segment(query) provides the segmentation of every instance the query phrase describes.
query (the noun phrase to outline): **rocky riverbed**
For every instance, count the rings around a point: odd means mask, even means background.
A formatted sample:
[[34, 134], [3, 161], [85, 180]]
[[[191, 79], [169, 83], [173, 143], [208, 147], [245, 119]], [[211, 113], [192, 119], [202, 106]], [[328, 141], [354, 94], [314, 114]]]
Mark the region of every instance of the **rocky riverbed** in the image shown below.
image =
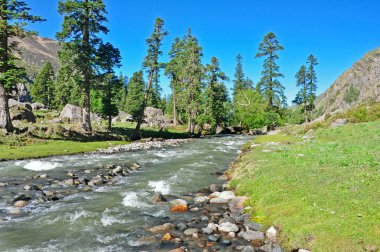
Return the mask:
[[208, 189], [198, 193], [183, 195], [183, 197], [174, 199], [167, 200], [165, 196], [158, 194], [154, 198], [157, 204], [169, 204], [171, 211], [178, 214], [171, 219], [160, 225], [151, 227], [147, 229], [152, 235], [143, 237], [131, 242], [136, 246], [142, 247], [159, 243], [158, 247], [164, 251], [169, 248], [171, 252], [192, 251], [241, 251], [248, 252], [252, 251], [273, 252], [280, 252], [284, 250], [277, 244], [278, 240], [278, 230], [273, 227], [266, 229], [260, 224], [250, 221], [250, 214], [246, 213], [252, 209], [244, 206], [248, 197], [240, 196], [236, 196], [234, 192], [226, 190], [227, 185], [219, 186], [213, 183]]

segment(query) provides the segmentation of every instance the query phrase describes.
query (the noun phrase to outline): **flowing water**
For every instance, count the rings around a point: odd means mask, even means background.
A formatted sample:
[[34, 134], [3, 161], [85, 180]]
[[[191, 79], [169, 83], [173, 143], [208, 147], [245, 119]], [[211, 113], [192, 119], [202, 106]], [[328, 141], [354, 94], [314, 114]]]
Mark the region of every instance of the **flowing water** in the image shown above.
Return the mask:
[[167, 204], [154, 204], [151, 200], [152, 196], [158, 193], [166, 195], [182, 195], [188, 192], [194, 192], [206, 187], [212, 183], [219, 182], [215, 172], [223, 172], [236, 157], [239, 149], [250, 138], [245, 136], [224, 136], [198, 139], [187, 143], [183, 143], [179, 146], [114, 154], [94, 154], [56, 157], [34, 160], [0, 162], [0, 181], [24, 181], [39, 173], [45, 173], [50, 177], [64, 177], [67, 172], [105, 166], [107, 164], [116, 164], [130, 162], [137, 162], [141, 164], [140, 170], [120, 179], [116, 184], [103, 186], [91, 192], [82, 192], [71, 195], [57, 201], [38, 204], [30, 204], [23, 209], [21, 214], [10, 214], [14, 208], [8, 203], [11, 199], [0, 190], [0, 212], [7, 216], [6, 220], [0, 223], [0, 251], [90, 251], [139, 251], [137, 239], [149, 235], [145, 230], [149, 227], [163, 223], [163, 220], [172, 218], [174, 214], [170, 212]]

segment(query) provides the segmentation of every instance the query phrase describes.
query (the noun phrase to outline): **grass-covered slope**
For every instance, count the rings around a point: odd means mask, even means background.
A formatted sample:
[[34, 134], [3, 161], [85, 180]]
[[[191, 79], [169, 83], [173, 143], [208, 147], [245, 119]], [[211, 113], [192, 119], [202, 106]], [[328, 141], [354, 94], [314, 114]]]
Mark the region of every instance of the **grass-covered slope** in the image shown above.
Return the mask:
[[254, 140], [256, 144], [234, 164], [230, 171], [233, 178], [231, 185], [237, 189], [238, 193], [250, 196], [250, 204], [255, 207], [254, 219], [268, 225], [276, 224], [280, 229], [282, 242], [289, 251], [298, 248], [308, 248], [314, 251], [363, 251], [364, 247], [375, 246], [380, 247], [380, 121], [366, 123], [352, 124], [337, 128], [321, 128], [313, 133], [314, 139], [306, 141], [299, 137], [279, 135], [271, 136], [261, 136]]

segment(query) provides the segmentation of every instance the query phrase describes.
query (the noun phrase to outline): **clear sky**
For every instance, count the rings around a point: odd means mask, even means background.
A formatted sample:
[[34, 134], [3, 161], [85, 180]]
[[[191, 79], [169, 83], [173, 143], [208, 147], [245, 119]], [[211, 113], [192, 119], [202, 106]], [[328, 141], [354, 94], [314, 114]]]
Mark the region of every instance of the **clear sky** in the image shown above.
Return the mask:
[[[165, 20], [165, 28], [171, 33], [164, 40], [164, 54], [161, 61], [166, 61], [168, 52], [175, 37], [182, 37], [190, 26], [204, 50], [204, 63], [208, 63], [213, 55], [220, 60], [222, 70], [232, 79], [235, 71], [235, 58], [238, 53], [242, 55], [245, 74], [256, 83], [260, 78], [262, 61], [254, 58], [259, 44], [266, 33], [270, 31], [274, 32], [285, 49], [280, 54], [280, 70], [286, 77], [280, 80], [286, 88], [286, 94], [290, 102], [296, 94], [294, 75], [301, 65], [305, 63], [307, 56], [312, 53], [319, 59], [317, 70], [319, 81], [318, 93], [325, 91], [339, 75], [367, 52], [380, 46], [380, 0], [159, 0], [104, 0], [107, 7], [110, 33], [103, 38], [120, 49], [123, 58], [121, 72], [130, 77], [134, 71], [139, 71], [146, 52], [145, 39], [149, 37], [152, 31], [155, 18], [159, 16]], [[62, 19], [57, 12], [58, 0], [25, 0], [32, 9], [33, 14], [41, 15], [48, 21], [31, 26], [42, 36], [53, 38], [61, 28]], [[169, 94], [168, 80], [163, 76], [161, 84], [164, 94]], [[232, 88], [232, 81], [226, 85]]]

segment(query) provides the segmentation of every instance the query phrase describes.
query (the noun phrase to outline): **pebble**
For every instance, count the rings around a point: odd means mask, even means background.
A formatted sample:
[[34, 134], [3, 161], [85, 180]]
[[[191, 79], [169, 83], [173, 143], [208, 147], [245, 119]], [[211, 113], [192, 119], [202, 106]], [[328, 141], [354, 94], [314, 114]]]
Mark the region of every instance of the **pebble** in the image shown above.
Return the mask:
[[158, 233], [167, 231], [173, 228], [173, 225], [170, 223], [166, 223], [158, 226], [153, 227], [147, 230], [153, 233]]
[[13, 206], [16, 207], [20, 208], [25, 207], [28, 203], [28, 201], [23, 200], [19, 200], [15, 202], [14, 202]]
[[220, 239], [220, 237], [216, 235], [209, 235], [208, 237], [208, 241], [213, 242], [218, 242]]
[[278, 238], [278, 233], [276, 229], [273, 226], [271, 227], [267, 230], [265, 234], [268, 239], [273, 242], [277, 242]]
[[203, 233], [210, 235], [215, 231], [208, 227], [205, 228], [203, 228]]
[[178, 223], [180, 224], [177, 224], [176, 228], [181, 231], [185, 230], [187, 227], [187, 225], [183, 223]]
[[225, 222], [218, 225], [218, 230], [221, 232], [229, 233], [230, 232], [237, 232], [239, 231], [239, 227], [235, 224], [229, 222]]
[[193, 228], [188, 228], [190, 229], [186, 229], [184, 232], [185, 235], [188, 236], [192, 236], [194, 234], [199, 232], [199, 229]]

